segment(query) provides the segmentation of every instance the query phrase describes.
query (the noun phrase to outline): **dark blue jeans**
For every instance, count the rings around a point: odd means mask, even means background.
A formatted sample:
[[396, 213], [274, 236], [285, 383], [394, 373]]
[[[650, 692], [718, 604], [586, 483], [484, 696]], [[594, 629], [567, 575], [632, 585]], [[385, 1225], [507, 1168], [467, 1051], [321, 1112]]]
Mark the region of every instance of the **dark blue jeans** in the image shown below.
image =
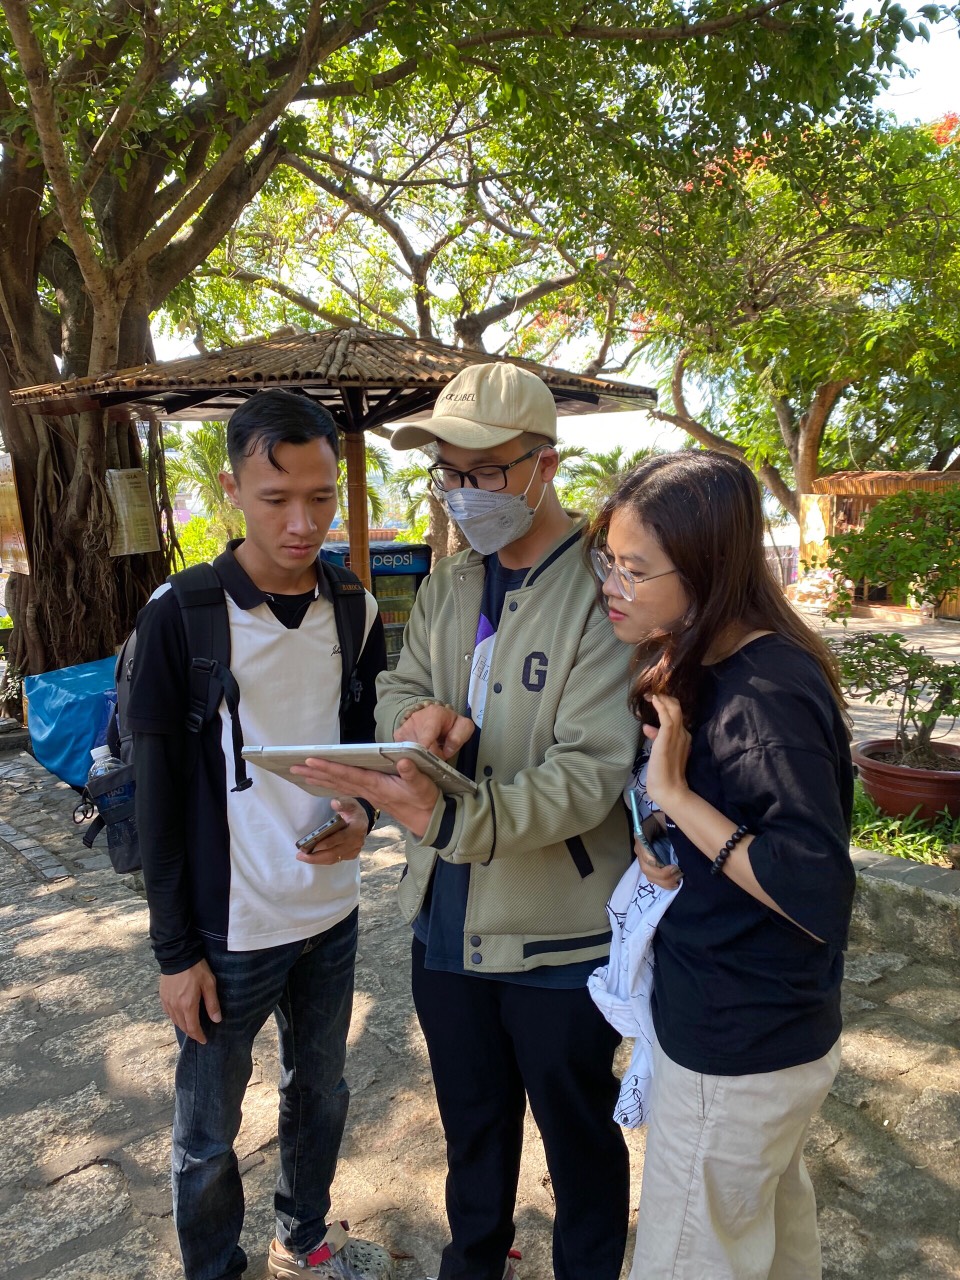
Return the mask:
[[231, 1280], [245, 1271], [247, 1259], [238, 1243], [244, 1218], [243, 1189], [233, 1145], [240, 1127], [243, 1096], [252, 1071], [252, 1044], [272, 1012], [277, 1022], [280, 1060], [279, 1173], [275, 1196], [277, 1237], [290, 1250], [303, 1254], [324, 1237], [333, 1180], [350, 1097], [343, 1075], [347, 1037], [352, 1007], [358, 914], [357, 910], [332, 929], [308, 939], [258, 951], [232, 952], [208, 943], [206, 956], [217, 982], [222, 1021], [214, 1025], [204, 1018], [205, 1046], [178, 1033], [180, 1052], [177, 1068], [172, 1168], [174, 1214], [186, 1280]]

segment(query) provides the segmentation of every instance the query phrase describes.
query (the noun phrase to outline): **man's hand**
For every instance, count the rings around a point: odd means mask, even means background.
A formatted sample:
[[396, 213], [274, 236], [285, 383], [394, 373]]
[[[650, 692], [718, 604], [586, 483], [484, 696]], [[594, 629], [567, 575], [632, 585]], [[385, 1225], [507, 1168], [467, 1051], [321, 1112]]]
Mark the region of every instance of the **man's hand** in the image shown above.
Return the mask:
[[395, 732], [395, 741], [415, 741], [441, 759], [448, 760], [455, 755], [474, 732], [475, 724], [469, 717], [460, 715], [449, 705], [431, 704], [417, 710], [402, 721]]
[[174, 975], [161, 975], [159, 983], [159, 995], [164, 1010], [176, 1027], [201, 1045], [207, 1042], [200, 1023], [200, 1006], [202, 1002], [211, 1021], [218, 1024], [221, 1020], [221, 1013], [216, 990], [216, 980], [206, 960], [202, 960], [188, 969]]
[[400, 760], [397, 765], [399, 776], [388, 775], [376, 771], [335, 764], [316, 758], [308, 758], [304, 765], [292, 765], [290, 772], [320, 788], [343, 795], [360, 796], [377, 808], [386, 810], [415, 836], [423, 836], [440, 793], [438, 786], [409, 760]]
[[331, 801], [331, 807], [342, 816], [348, 825], [318, 840], [307, 850], [297, 850], [296, 859], [312, 865], [332, 865], [347, 860], [355, 860], [361, 851], [367, 832], [368, 814], [354, 798], [343, 798]]

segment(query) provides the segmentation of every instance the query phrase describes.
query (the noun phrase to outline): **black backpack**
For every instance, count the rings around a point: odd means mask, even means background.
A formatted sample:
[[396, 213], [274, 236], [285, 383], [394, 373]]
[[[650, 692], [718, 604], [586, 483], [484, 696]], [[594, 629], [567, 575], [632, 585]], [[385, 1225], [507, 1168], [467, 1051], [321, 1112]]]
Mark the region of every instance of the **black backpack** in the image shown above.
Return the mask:
[[[245, 790], [252, 785], [241, 752], [243, 737], [239, 714], [240, 689], [230, 669], [230, 633], [224, 589], [212, 564], [200, 564], [171, 575], [167, 580], [179, 604], [190, 658], [190, 697], [186, 725], [194, 750], [199, 750], [199, 734], [217, 715], [222, 700], [230, 713], [235, 765], [235, 791]], [[321, 569], [331, 590], [342, 665], [340, 712], [342, 736], [344, 713], [363, 695], [356, 669], [363, 643], [366, 615], [365, 590], [352, 571], [321, 559]], [[125, 724], [136, 652], [136, 629], [127, 638], [118, 654], [115, 671], [117, 705], [107, 729], [107, 745], [125, 767], [87, 784], [86, 796], [95, 803], [98, 796], [135, 780], [133, 756], [133, 734]], [[107, 819], [97, 814], [82, 840], [89, 849], [107, 824], [134, 817], [134, 801], [112, 808]], [[142, 868], [137, 843], [109, 849], [115, 871], [125, 874]]]

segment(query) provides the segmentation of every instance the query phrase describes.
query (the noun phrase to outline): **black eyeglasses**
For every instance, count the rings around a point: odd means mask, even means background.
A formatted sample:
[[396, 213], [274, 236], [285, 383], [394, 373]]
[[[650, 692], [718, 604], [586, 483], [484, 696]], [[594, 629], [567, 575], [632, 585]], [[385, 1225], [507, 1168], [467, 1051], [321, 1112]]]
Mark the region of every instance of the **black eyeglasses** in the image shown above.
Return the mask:
[[441, 463], [435, 464], [427, 469], [432, 482], [437, 489], [444, 491], [465, 487], [469, 483], [473, 488], [493, 492], [504, 490], [507, 484], [507, 471], [548, 447], [543, 444], [538, 444], [520, 457], [507, 464], [491, 464], [473, 468], [467, 471], [461, 471]]

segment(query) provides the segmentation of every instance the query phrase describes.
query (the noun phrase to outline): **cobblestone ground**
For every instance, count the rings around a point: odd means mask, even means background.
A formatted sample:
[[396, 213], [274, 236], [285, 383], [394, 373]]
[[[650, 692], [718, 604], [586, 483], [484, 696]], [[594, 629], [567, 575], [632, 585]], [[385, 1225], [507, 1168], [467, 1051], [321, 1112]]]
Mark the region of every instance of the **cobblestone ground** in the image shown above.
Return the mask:
[[[169, 1124], [175, 1039], [156, 1001], [156, 974], [146, 941], [146, 909], [134, 883], [107, 870], [105, 854], [85, 851], [70, 817], [77, 797], [22, 752], [0, 753], [0, 1110], [4, 1147], [0, 1168], [0, 1275], [16, 1280], [172, 1280], [180, 1274], [169, 1207]], [[866, 919], [858, 927], [847, 965], [845, 1048], [841, 1073], [812, 1129], [807, 1156], [820, 1201], [826, 1280], [960, 1280], [960, 958], [954, 953], [891, 945]], [[335, 1191], [334, 1212], [350, 1218], [353, 1229], [388, 1244], [397, 1259], [398, 1280], [417, 1280], [434, 1273], [443, 1238], [443, 1145], [432, 1097], [425, 1052], [407, 992], [408, 935], [395, 910], [393, 889], [402, 859], [394, 827], [377, 831], [363, 860], [363, 901], [356, 1009], [350, 1042], [351, 1115]], [[269, 1030], [259, 1038], [238, 1148], [249, 1203], [244, 1236], [252, 1280], [264, 1278], [263, 1254], [272, 1231], [270, 1196], [276, 1169], [276, 1057]], [[537, 1136], [529, 1125], [517, 1216], [523, 1280], [549, 1280], [550, 1186]], [[643, 1134], [629, 1134], [636, 1193], [642, 1168]]]

